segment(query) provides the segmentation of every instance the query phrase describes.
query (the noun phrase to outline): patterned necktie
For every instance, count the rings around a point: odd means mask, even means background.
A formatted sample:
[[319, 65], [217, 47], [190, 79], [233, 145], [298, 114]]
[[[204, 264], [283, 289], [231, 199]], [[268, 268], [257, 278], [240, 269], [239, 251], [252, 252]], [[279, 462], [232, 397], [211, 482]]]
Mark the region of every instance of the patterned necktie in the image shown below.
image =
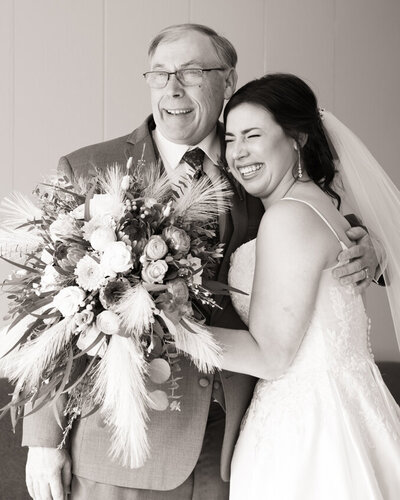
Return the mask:
[[204, 173], [203, 168], [203, 164], [205, 153], [199, 148], [197, 147], [192, 150], [188, 151], [183, 155], [182, 160], [186, 162], [189, 166], [188, 172], [189, 176], [192, 180], [199, 180]]

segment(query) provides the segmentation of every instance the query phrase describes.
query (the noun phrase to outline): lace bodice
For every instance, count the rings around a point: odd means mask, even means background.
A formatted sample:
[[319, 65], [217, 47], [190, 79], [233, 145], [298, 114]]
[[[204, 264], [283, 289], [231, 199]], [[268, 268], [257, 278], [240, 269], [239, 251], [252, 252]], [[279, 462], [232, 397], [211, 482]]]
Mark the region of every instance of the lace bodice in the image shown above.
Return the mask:
[[[384, 410], [381, 392], [374, 379], [381, 379], [378, 369], [374, 363], [369, 336], [371, 325], [366, 313], [362, 297], [354, 292], [353, 287], [343, 287], [332, 275], [332, 268], [324, 270], [321, 274], [316, 300], [309, 327], [294, 361], [289, 369], [283, 377], [273, 382], [262, 380], [257, 384], [250, 412], [258, 410], [262, 414], [273, 405], [284, 405], [285, 411], [297, 415], [305, 400], [317, 391], [327, 408], [335, 404], [333, 399], [328, 397], [334, 384], [343, 404], [359, 416], [360, 425], [373, 422], [377, 430], [383, 426], [398, 438]], [[236, 293], [231, 294], [234, 307], [244, 322], [248, 325], [252, 286], [255, 269], [256, 239], [243, 244], [232, 256], [228, 280], [230, 285], [249, 294], [247, 295]], [[360, 393], [369, 400], [368, 405], [355, 396]], [[264, 394], [271, 404], [266, 406], [262, 403]], [[264, 429], [259, 430], [265, 440], [267, 434]], [[276, 419], [281, 418], [277, 412]]]
[[[320, 282], [316, 301], [309, 328], [295, 362], [296, 367], [303, 364], [303, 359], [308, 357], [306, 364], [316, 368], [316, 364], [333, 367], [335, 358], [340, 366], [351, 361], [354, 366], [358, 366], [361, 360], [372, 360], [369, 338], [369, 320], [366, 314], [362, 297], [355, 294], [352, 287], [343, 287], [332, 277], [332, 267], [323, 271]], [[252, 286], [255, 267], [255, 254], [256, 240], [254, 239], [239, 247], [232, 256], [228, 280], [230, 285], [249, 294], [231, 293], [233, 305], [244, 322], [248, 325]]]

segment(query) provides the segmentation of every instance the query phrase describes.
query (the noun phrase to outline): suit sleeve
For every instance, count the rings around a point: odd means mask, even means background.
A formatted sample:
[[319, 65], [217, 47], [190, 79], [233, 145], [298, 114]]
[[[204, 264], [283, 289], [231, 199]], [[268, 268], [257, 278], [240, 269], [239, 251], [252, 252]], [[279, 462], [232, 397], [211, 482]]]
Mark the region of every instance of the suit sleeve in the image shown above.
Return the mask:
[[75, 177], [74, 174], [73, 170], [66, 156], [64, 156], [60, 158], [58, 165], [57, 171], [59, 176], [63, 176], [67, 177], [70, 181], [73, 181]]
[[[61, 442], [63, 438], [63, 430], [59, 426], [54, 415], [54, 411], [51, 404], [43, 407], [35, 413], [23, 418], [23, 425], [22, 446], [27, 446], [31, 447], [35, 446], [56, 448]], [[60, 416], [61, 424], [65, 427], [66, 423], [65, 418], [62, 413], [66, 402], [66, 396], [61, 396], [57, 405], [57, 410]], [[27, 404], [25, 407], [25, 414], [28, 414], [32, 408], [31, 404]]]

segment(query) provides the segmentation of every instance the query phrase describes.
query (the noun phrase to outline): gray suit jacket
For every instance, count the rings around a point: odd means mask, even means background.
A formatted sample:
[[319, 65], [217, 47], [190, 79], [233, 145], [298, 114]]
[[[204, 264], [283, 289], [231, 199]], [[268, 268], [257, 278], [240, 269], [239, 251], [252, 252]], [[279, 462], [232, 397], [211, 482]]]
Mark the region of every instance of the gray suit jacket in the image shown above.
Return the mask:
[[[143, 467], [134, 470], [122, 467], [109, 458], [108, 451], [110, 440], [109, 430], [98, 412], [78, 422], [73, 429], [71, 448], [74, 473], [94, 481], [135, 488], [165, 490], [176, 488], [191, 474], [200, 454], [210, 403], [213, 383], [211, 374], [206, 376], [210, 382], [205, 388], [198, 381], [205, 377], [183, 356], [180, 363], [183, 378], [180, 382], [181, 411], [150, 411], [148, 430], [151, 455]], [[124, 165], [129, 157], [133, 157], [134, 166], [143, 154], [147, 165], [157, 160], [158, 156], [151, 134], [154, 122], [151, 116], [130, 135], [80, 149], [60, 159], [59, 168], [67, 177], [87, 176], [91, 166], [103, 169], [115, 163]], [[256, 380], [249, 376], [223, 371], [221, 375], [226, 407], [226, 423], [221, 462], [221, 475], [224, 480], [229, 480], [230, 463], [241, 420], [250, 401]], [[246, 195], [239, 185], [235, 185], [235, 194], [225, 239], [226, 249], [224, 258], [220, 266], [218, 279], [226, 281], [231, 253], [241, 244], [255, 237], [263, 210], [260, 201]], [[57, 425], [51, 409], [44, 408], [24, 420], [23, 446], [57, 446], [61, 440], [61, 430]], [[234, 310], [228, 296], [219, 300], [223, 309], [213, 311], [209, 324], [239, 329], [245, 327]]]

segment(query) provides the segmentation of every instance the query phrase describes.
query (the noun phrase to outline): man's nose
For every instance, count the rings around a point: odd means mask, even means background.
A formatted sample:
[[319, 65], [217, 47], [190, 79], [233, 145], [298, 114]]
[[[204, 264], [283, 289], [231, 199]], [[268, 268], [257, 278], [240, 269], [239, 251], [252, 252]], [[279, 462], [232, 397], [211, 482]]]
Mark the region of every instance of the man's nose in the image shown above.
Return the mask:
[[179, 97], [183, 96], [184, 92], [184, 87], [179, 80], [176, 75], [177, 74], [171, 74], [167, 83], [166, 90], [168, 94], [174, 97]]

